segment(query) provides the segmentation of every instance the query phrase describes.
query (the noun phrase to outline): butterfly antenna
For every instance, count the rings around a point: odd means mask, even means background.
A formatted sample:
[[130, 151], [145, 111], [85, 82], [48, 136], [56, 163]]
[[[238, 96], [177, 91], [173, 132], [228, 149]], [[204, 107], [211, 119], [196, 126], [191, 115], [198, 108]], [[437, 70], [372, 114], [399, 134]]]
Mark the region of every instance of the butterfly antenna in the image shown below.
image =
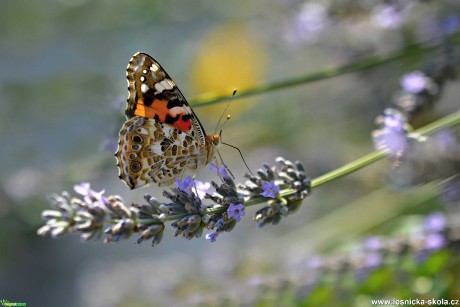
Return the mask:
[[[216, 126], [215, 133], [217, 133], [217, 131], [222, 129], [222, 128], [226, 122], [226, 120], [219, 128], [219, 124], [220, 124], [223, 117], [232, 101], [234, 96], [235, 96], [237, 91], [236, 88], [233, 92], [231, 97], [220, 117]], [[227, 119], [227, 120], [231, 118], [230, 117], [228, 114]]]
[[254, 175], [250, 169], [243, 156], [241, 150], [237, 147], [227, 143], [223, 142], [221, 143], [225, 145], [226, 145], [235, 149], [238, 151], [246, 167], [250, 173], [250, 174], [254, 176]]

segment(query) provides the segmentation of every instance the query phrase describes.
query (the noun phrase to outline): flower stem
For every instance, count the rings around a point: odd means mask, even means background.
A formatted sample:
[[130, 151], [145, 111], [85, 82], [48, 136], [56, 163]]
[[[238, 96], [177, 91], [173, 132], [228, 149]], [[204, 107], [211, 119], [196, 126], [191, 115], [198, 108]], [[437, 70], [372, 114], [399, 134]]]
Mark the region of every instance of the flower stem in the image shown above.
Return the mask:
[[[375, 151], [356, 160], [312, 180], [311, 187], [316, 188], [324, 184], [350, 174], [375, 162], [385, 157], [386, 153], [383, 151]], [[425, 136], [432, 134], [441, 129], [460, 125], [460, 111], [455, 112], [455, 113], [448, 115], [414, 131], [413, 133]], [[266, 202], [268, 198], [262, 197], [257, 198], [253, 198], [245, 203], [246, 206], [250, 206]], [[288, 197], [295, 194], [295, 191], [290, 189], [286, 189], [279, 192], [281, 197]]]
[[[454, 34], [443, 40], [438, 39], [439, 43], [427, 42], [423, 42], [409, 45], [398, 52], [384, 56], [373, 56], [364, 58], [349, 64], [337, 67], [328, 68], [323, 70], [285, 80], [263, 85], [257, 86], [249, 89], [238, 91], [236, 98], [241, 98], [269, 92], [290, 87], [336, 77], [346, 74], [362, 71], [392, 62], [395, 62], [407, 58], [414, 58], [423, 56], [445, 45], [446, 40], [452, 44], [460, 44], [460, 35]], [[197, 107], [214, 104], [227, 100], [232, 95], [223, 95], [200, 99], [192, 100], [191, 105]]]
[[[371, 164], [381, 159], [386, 155], [384, 151], [380, 150], [381, 151], [375, 151], [326, 174], [318, 177], [312, 180], [312, 188], [314, 188], [354, 172]], [[426, 136], [431, 134], [443, 128], [452, 127], [460, 124], [460, 111], [457, 112], [444, 117], [423, 127], [416, 130], [413, 133]]]

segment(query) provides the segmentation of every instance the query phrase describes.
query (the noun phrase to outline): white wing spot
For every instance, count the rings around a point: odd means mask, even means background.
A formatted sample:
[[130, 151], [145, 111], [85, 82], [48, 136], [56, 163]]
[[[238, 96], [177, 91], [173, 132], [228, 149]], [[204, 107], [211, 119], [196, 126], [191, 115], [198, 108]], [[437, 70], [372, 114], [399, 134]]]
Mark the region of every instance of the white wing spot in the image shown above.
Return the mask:
[[156, 93], [160, 93], [165, 89], [160, 83], [156, 83], [155, 85]]
[[171, 88], [177, 85], [175, 83], [173, 80], [168, 79], [166, 80], [167, 82], [171, 87]]
[[148, 71], [145, 69], [141, 72], [143, 72], [143, 74], [147, 74]]
[[144, 93], [148, 92], [149, 88], [144, 82], [142, 85], [141, 83], [141, 89], [142, 93]]
[[166, 79], [160, 82], [161, 86], [165, 87], [163, 88], [167, 90], [173, 89], [172, 88], [172, 87], [170, 83], [168, 81], [170, 80]]
[[159, 66], [155, 63], [151, 65], [150, 68], [151, 71], [155, 72], [159, 70]]
[[140, 79], [141, 82], [145, 82], [146, 78], [143, 76], [141, 76]]

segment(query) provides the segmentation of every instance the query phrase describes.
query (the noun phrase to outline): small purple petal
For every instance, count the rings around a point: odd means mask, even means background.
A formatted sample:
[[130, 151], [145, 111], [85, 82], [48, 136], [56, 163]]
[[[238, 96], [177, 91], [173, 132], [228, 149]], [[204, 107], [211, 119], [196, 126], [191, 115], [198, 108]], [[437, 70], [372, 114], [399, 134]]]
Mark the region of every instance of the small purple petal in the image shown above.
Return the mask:
[[276, 185], [274, 181], [269, 181], [271, 182], [262, 182], [262, 187], [264, 191], [264, 192], [261, 193], [262, 196], [272, 198], [276, 198], [278, 193], [280, 189], [280, 187]]
[[179, 189], [184, 192], [189, 193], [190, 193], [194, 184], [192, 179], [191, 176], [187, 176], [182, 182], [179, 178], [176, 179], [176, 183]]
[[105, 205], [109, 202], [107, 200], [103, 195], [105, 191], [106, 190], [102, 190], [99, 192], [93, 191], [90, 187], [90, 183], [86, 182], [83, 182], [78, 185], [73, 186], [76, 193], [81, 195], [84, 196], [84, 201], [89, 204], [93, 203], [93, 202], [97, 201]]
[[88, 202], [86, 203], [97, 201], [101, 203], [106, 205], [108, 202], [106, 198], [103, 195], [105, 191], [106, 190], [102, 190], [99, 192], [95, 192], [97, 191], [90, 190], [86, 196], [85, 197], [85, 202]]
[[74, 188], [75, 192], [83, 196], [87, 195], [90, 190], [90, 183], [88, 182], [82, 182], [79, 184], [74, 186]]
[[244, 205], [240, 204], [234, 205], [236, 204], [230, 204], [229, 208], [227, 210], [229, 217], [235, 218], [234, 219], [238, 222], [240, 222], [242, 216], [245, 216]]
[[219, 167], [219, 174], [223, 179], [227, 178], [231, 178], [230, 177], [227, 172], [227, 169], [225, 165], [223, 165]]
[[217, 173], [217, 167], [212, 161], [209, 165], [209, 168], [212, 172]]
[[209, 239], [211, 243], [215, 242], [217, 238], [219, 233], [217, 231], [215, 232], [211, 232], [213, 233], [206, 234], [206, 238], [208, 241]]
[[195, 181], [196, 192], [198, 197], [201, 199], [203, 199], [206, 194], [209, 190], [211, 186], [211, 183], [207, 182]]

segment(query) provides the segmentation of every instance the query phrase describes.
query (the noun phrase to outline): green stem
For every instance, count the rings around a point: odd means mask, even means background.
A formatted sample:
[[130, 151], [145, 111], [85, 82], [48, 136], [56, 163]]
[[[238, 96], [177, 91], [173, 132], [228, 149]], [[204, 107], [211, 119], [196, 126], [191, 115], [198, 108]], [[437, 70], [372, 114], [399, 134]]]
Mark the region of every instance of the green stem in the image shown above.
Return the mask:
[[[350, 174], [375, 162], [385, 157], [386, 156], [385, 152], [380, 150], [381, 151], [375, 151], [364, 156], [356, 160], [312, 180], [311, 188], [316, 188], [324, 184]], [[441, 129], [460, 125], [460, 110], [454, 113], [444, 117], [413, 132], [413, 134], [418, 134], [423, 136], [427, 136]], [[259, 198], [254, 198], [244, 204], [250, 206], [262, 203], [268, 201], [264, 196]], [[293, 195], [296, 191], [290, 190], [286, 190], [280, 191], [280, 196], [285, 197]]]
[[[380, 150], [371, 153], [345, 165], [335, 170], [316, 178], [312, 182], [312, 188], [315, 188], [326, 183], [344, 176], [354, 172], [375, 162], [386, 156], [385, 152]], [[430, 135], [439, 130], [443, 128], [452, 127], [460, 124], [460, 110], [450, 115], [444, 117], [413, 132], [414, 134], [418, 134], [424, 136]]]
[[[443, 46], [444, 42], [433, 44], [428, 42], [424, 42], [406, 46], [405, 48], [398, 52], [385, 56], [371, 56], [343, 66], [330, 68], [290, 79], [254, 87], [250, 89], [238, 91], [235, 98], [241, 98], [269, 92], [294, 86], [322, 80], [337, 77], [345, 74], [357, 72], [365, 70], [389, 63], [401, 60], [407, 58], [414, 58], [423, 56]], [[206, 99], [192, 100], [190, 105], [197, 107], [214, 104], [229, 99], [232, 95], [225, 95], [223, 96], [217, 96]], [[455, 34], [447, 38], [451, 44], [456, 44], [460, 43], [460, 35]]]

